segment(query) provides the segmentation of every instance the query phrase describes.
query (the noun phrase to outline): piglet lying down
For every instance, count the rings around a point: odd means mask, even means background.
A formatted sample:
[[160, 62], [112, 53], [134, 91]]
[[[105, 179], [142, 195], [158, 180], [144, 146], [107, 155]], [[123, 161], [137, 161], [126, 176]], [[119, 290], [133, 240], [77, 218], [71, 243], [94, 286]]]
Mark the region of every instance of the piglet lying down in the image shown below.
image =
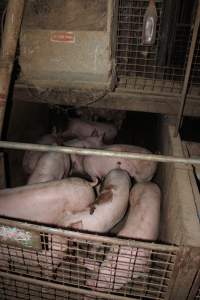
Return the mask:
[[51, 224], [58, 225], [61, 219], [69, 213], [79, 212], [85, 209], [95, 201], [95, 195], [92, 187], [97, 183], [92, 183], [80, 178], [69, 178], [63, 180], [29, 185], [21, 187], [0, 190], [0, 215], [10, 217]]
[[[102, 262], [101, 266], [89, 259], [85, 263], [85, 267], [94, 271], [93, 278], [86, 281], [86, 285], [92, 289], [101, 290], [117, 290], [135, 278], [148, 274], [149, 268], [150, 250], [146, 249], [127, 246], [114, 246], [106, 256], [105, 260]], [[157, 185], [153, 183], [138, 183], [132, 189], [130, 195], [130, 207], [127, 220], [123, 228], [119, 233], [118, 236], [129, 238], [155, 241], [158, 237], [160, 213], [160, 198], [161, 196], [160, 191]]]
[[60, 225], [67, 227], [67, 226], [85, 230], [93, 231], [98, 232], [108, 232], [115, 224], [119, 222], [124, 215], [127, 209], [129, 196], [129, 191], [131, 184], [130, 178], [127, 172], [123, 170], [117, 169], [113, 170], [106, 176], [101, 188], [100, 194], [92, 205], [84, 211], [74, 214], [66, 215]]

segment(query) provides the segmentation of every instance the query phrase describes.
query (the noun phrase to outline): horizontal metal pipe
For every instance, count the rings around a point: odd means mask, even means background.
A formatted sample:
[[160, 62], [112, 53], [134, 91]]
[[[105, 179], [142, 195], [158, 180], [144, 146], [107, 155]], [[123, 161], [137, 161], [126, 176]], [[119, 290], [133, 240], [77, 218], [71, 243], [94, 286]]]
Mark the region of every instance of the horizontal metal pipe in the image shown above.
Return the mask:
[[104, 236], [99, 235], [75, 231], [53, 227], [41, 225], [37, 225], [30, 223], [22, 222], [4, 218], [0, 218], [0, 224], [5, 226], [14, 227], [25, 230], [30, 231], [40, 232], [54, 235], [62, 236], [66, 238], [72, 239], [81, 240], [99, 243], [106, 243], [111, 245], [115, 245], [128, 246], [132, 247], [148, 249], [160, 252], [161, 251], [177, 252], [178, 247], [173, 245], [157, 244], [152, 242], [145, 241], [147, 242], [142, 242], [131, 239], [119, 238]]
[[194, 164], [200, 164], [200, 159], [194, 158], [188, 158], [173, 156], [160, 155], [150, 154], [123, 152], [107, 150], [78, 148], [72, 147], [68, 147], [49, 145], [45, 145], [25, 143], [13, 142], [4, 141], [0, 141], [0, 148], [8, 149], [25, 150], [37, 151], [46, 152], [54, 152], [70, 154], [77, 154], [86, 156], [91, 155], [107, 157], [111, 157], [131, 159], [144, 160], [169, 163]]
[[13, 274], [5, 272], [0, 271], [0, 277], [1, 277], [14, 280], [23, 282], [24, 283], [28, 283], [28, 284], [41, 286], [54, 289], [61, 290], [72, 293], [86, 295], [90, 296], [99, 297], [99, 299], [103, 299], [103, 298], [107, 299], [120, 300], [133, 300], [133, 298], [115, 295], [94, 291], [78, 288], [69, 286], [62, 284], [53, 283], [51, 282], [23, 276], [17, 274]]

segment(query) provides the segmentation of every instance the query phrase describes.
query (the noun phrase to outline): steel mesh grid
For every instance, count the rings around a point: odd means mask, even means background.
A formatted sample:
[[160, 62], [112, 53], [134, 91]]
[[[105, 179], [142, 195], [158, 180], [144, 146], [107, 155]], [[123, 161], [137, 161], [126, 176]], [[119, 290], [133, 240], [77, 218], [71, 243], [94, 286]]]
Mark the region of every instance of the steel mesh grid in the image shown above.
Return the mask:
[[69, 292], [56, 289], [29, 283], [17, 280], [5, 278], [2, 276], [0, 276], [0, 299], [3, 300], [13, 300], [17, 299], [22, 300], [92, 300], [96, 299], [97, 300], [99, 299], [104, 300], [104, 298], [85, 296], [82, 294]]
[[142, 45], [143, 18], [148, 5], [149, 1], [145, 0], [141, 1], [135, 0], [120, 0], [119, 3], [118, 26], [117, 41], [117, 50], [116, 54], [117, 62], [117, 72], [119, 80], [119, 88], [127, 88], [140, 91], [141, 92], [152, 92], [170, 94], [180, 94], [182, 90], [189, 46], [191, 31], [191, 24], [177, 24], [175, 29], [173, 53], [170, 60], [166, 62], [164, 66], [160, 65], [158, 60], [159, 52], [159, 46], [161, 41], [162, 31], [162, 26], [161, 26], [164, 9], [164, 0], [157, 0], [156, 5], [158, 17], [156, 40], [155, 45], [146, 47]]
[[189, 86], [189, 94], [200, 97], [200, 28], [198, 31], [198, 35], [196, 43], [194, 55], [191, 72]]
[[200, 286], [196, 295], [195, 300], [200, 299]]
[[[152, 249], [151, 244], [144, 248], [140, 247], [139, 241], [137, 246], [117, 245], [118, 244], [96, 242], [83, 239], [73, 239], [66, 237], [44, 233], [40, 233], [41, 238], [42, 250], [34, 250], [10, 246], [6, 244], [1, 244], [0, 249], [0, 271], [2, 271], [55, 283], [62, 285], [68, 285], [83, 289], [89, 289], [115, 295], [129, 297], [136, 297], [139, 299], [164, 299], [167, 292], [168, 292], [176, 257], [176, 251], [165, 251], [162, 245], [156, 249]], [[127, 275], [131, 279], [127, 282]]]

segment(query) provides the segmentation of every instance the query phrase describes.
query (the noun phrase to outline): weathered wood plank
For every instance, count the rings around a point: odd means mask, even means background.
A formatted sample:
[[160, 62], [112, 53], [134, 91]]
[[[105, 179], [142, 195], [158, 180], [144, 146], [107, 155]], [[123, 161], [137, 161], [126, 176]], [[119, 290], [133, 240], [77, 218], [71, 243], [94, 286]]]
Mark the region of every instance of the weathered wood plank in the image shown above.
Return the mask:
[[[14, 97], [14, 101], [26, 101], [40, 103], [45, 103], [61, 105], [70, 105], [79, 107], [82, 106], [84, 107], [87, 106], [95, 108], [103, 108], [123, 110], [136, 111], [140, 111], [173, 115], [177, 115], [180, 105], [179, 96], [161, 95], [157, 95], [153, 94], [128, 92], [123, 89], [118, 89], [114, 92], [105, 93], [99, 92], [92, 95], [88, 92], [84, 92], [79, 90], [69, 90], [67, 91], [63, 89], [51, 90], [46, 90], [48, 91], [43, 93], [37, 94], [36, 90], [32, 88], [28, 88], [23, 85], [16, 84], [15, 88]], [[188, 97], [184, 113], [185, 116], [200, 116], [200, 99], [196, 98], [192, 98]]]

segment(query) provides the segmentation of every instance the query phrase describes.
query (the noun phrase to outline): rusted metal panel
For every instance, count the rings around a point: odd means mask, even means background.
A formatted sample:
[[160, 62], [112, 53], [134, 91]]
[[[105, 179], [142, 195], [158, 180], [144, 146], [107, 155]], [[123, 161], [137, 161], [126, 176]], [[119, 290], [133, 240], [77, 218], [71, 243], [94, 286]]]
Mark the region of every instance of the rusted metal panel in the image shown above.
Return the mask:
[[2, 189], [6, 187], [6, 183], [5, 172], [4, 157], [4, 154], [2, 153], [0, 153], [0, 189]]
[[[85, 1], [75, 0], [59, 1], [58, 3], [54, 1], [45, 1], [42, 3], [36, 0], [27, 2], [20, 40], [20, 56], [19, 61], [22, 73], [21, 76], [26, 82], [32, 83], [36, 80], [47, 80], [54, 82], [58, 80], [64, 81], [66, 87], [77, 87], [99, 89], [112, 89], [115, 79], [115, 68], [113, 48], [113, 41], [116, 29], [115, 15], [116, 11], [116, 0], [97, 0], [93, 1], [89, 0]], [[32, 10], [33, 5], [35, 9]]]
[[176, 278], [173, 278], [173, 285], [171, 294], [169, 300], [175, 300], [173, 299], [179, 300], [188, 299], [189, 293], [196, 276], [197, 273], [200, 267], [200, 248], [184, 247], [182, 247], [182, 250], [175, 268]]
[[7, 8], [7, 11], [5, 23], [4, 30], [2, 38], [0, 58], [0, 62], [2, 62], [0, 68], [0, 134], [1, 136], [3, 124], [6, 104], [9, 88], [11, 77], [15, 56], [17, 45], [18, 37], [20, 29], [22, 18], [24, 6], [24, 0], [9, 0]]
[[[152, 243], [94, 235], [53, 228], [46, 226], [19, 223], [21, 222], [9, 221], [17, 228], [26, 230], [29, 228], [40, 233], [42, 249], [28, 249], [4, 244], [0, 244], [0, 250], [1, 276], [7, 272], [7, 277], [18, 279], [11, 274], [23, 277], [26, 283], [30, 274], [36, 279], [31, 282], [40, 285], [44, 285], [48, 288], [55, 288], [72, 291], [76, 293], [91, 294], [91, 296], [100, 296], [106, 299], [128, 299], [136, 297], [150, 297], [154, 299], [165, 299], [170, 286], [177, 257], [178, 247]], [[115, 285], [123, 281], [123, 274], [117, 273], [117, 268], [113, 258], [113, 263], [108, 271], [111, 275], [112, 281], [109, 288], [102, 289], [94, 291], [87, 280], [92, 274], [92, 278], [98, 277], [98, 270], [92, 272], [85, 267], [86, 262], [92, 265], [99, 264], [105, 260], [107, 253], [117, 253], [123, 246], [132, 249], [132, 257], [125, 262], [127, 269], [133, 268], [133, 274], [139, 273], [140, 264], [145, 263], [145, 269], [138, 275], [124, 285], [122, 283], [120, 289], [116, 289]], [[146, 264], [140, 256], [140, 250], [145, 249], [147, 257]], [[8, 221], [1, 219], [0, 223], [5, 225]]]
[[196, 300], [200, 299], [200, 270], [197, 274], [192, 286], [189, 297], [188, 296], [188, 300]]
[[56, 0], [58, 1], [50, 0], [35, 0], [33, 1], [27, 1], [26, 11], [24, 16], [23, 23], [26, 28], [31, 29], [37, 29], [61, 31], [63, 30], [70, 31], [107, 31], [107, 0], [93, 0], [91, 3], [91, 0]]
[[[84, 91], [73, 89], [68, 90], [61, 88], [53, 89], [55, 88], [41, 88], [40, 91], [44, 91], [44, 95], [34, 88], [26, 85], [17, 84], [14, 93], [14, 101], [23, 101], [39, 103], [45, 103], [54, 105], [54, 104], [66, 106], [82, 107], [99, 108], [122, 110], [137, 111], [142, 111], [165, 114], [172, 115], [177, 115], [180, 104], [178, 97], [172, 97], [168, 95], [164, 96], [152, 94], [144, 94], [128, 93], [123, 90], [118, 90], [114, 92], [104, 94], [100, 93], [91, 93], [88, 91]], [[200, 116], [200, 101], [197, 99], [189, 97], [186, 104], [184, 112], [184, 116]]]
[[192, 39], [190, 47], [190, 49], [188, 57], [187, 65], [185, 73], [184, 81], [183, 86], [181, 97], [181, 103], [177, 119], [176, 130], [175, 134], [178, 135], [178, 132], [182, 121], [183, 113], [185, 105], [189, 83], [191, 73], [193, 58], [194, 60], [195, 47], [197, 42], [198, 36], [199, 27], [200, 23], [200, 1], [198, 0], [198, 5], [197, 12], [194, 25]]

